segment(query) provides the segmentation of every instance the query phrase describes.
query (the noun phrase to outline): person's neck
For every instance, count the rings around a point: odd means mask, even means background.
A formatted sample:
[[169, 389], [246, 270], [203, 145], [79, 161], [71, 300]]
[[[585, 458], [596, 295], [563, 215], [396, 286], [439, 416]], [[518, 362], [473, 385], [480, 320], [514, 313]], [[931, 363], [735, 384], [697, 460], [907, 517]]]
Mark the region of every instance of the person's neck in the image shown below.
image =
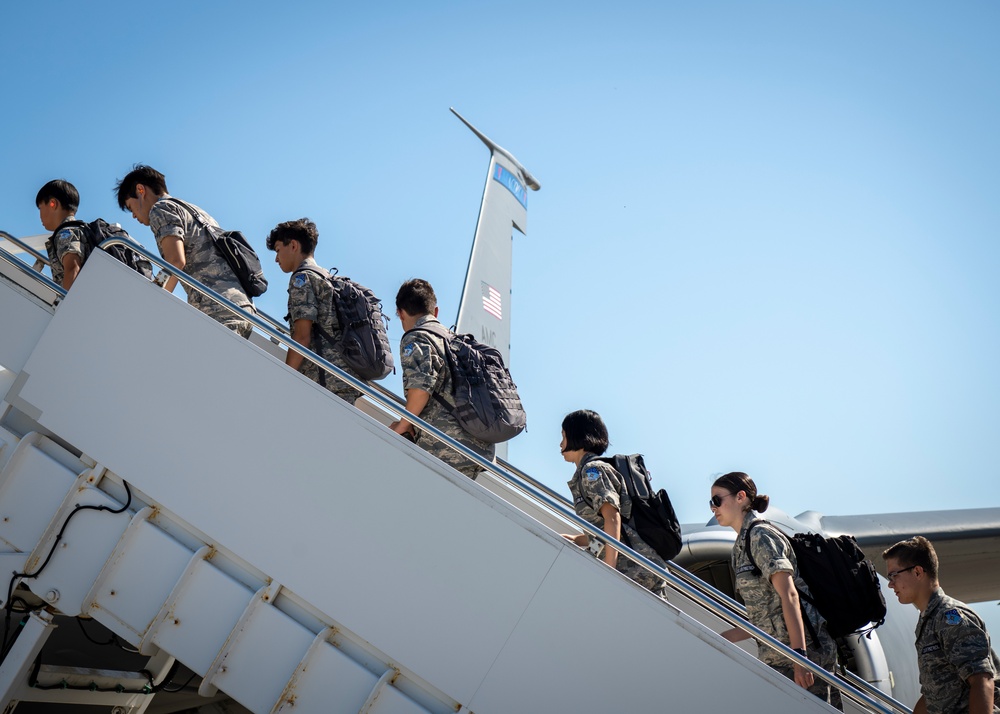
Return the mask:
[[926, 589], [920, 592], [914, 599], [914, 604], [922, 615], [926, 610], [930, 601], [938, 588], [938, 584], [935, 582]]

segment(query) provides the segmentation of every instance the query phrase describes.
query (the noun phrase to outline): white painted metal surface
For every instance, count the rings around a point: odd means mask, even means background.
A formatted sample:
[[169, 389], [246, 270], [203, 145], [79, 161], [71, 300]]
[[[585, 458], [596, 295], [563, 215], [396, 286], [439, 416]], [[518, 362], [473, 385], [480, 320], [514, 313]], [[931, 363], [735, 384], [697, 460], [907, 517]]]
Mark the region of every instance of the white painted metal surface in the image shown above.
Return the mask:
[[[57, 593], [51, 605], [61, 614], [88, 614], [148, 654], [166, 652], [202, 676], [205, 695], [217, 688], [253, 711], [491, 712], [536, 711], [705, 711], [754, 703], [761, 711], [830, 711], [823, 704], [687, 615], [613, 572], [489, 490], [469, 480], [282, 364], [280, 359], [237, 336], [100, 253], [94, 253], [72, 290], [29, 349], [7, 394], [2, 421], [10, 442], [0, 453], [0, 551], [26, 554], [30, 573], [56, 549], [40, 576], [23, 581], [35, 594]], [[23, 304], [0, 296], [3, 324]], [[126, 512], [80, 511], [64, 524], [80, 503], [118, 510], [128, 502]], [[614, 685], [596, 686], [595, 671]]]

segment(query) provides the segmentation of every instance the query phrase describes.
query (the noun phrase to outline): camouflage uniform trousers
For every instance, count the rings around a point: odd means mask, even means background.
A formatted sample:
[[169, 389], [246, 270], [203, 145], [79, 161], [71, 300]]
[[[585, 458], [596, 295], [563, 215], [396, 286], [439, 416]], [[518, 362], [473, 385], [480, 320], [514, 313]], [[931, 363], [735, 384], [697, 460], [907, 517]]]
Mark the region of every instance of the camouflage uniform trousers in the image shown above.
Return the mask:
[[[353, 405], [362, 393], [349, 385], [310, 360], [304, 359], [299, 369], [300, 373], [311, 379], [342, 399]], [[333, 359], [327, 355], [321, 355], [328, 361], [346, 371], [345, 365], [340, 364], [339, 360]]]
[[[247, 340], [252, 330], [252, 324], [209, 298], [194, 294], [188, 303], [194, 307]], [[233, 295], [222, 294], [243, 309], [249, 312], [255, 312], [252, 304], [248, 303], [244, 295], [236, 290]]]
[[[827, 633], [825, 638], [821, 632], [822, 647], [818, 648], [812, 640], [811, 636], [807, 637], [809, 646], [807, 650], [808, 658], [813, 662], [831, 673], [835, 671], [837, 654], [835, 641]], [[814, 675], [814, 683], [808, 690], [817, 697], [833, 706], [837, 709], [843, 711], [843, 705], [840, 691]], [[790, 679], [794, 680], [794, 667], [790, 662], [784, 661], [780, 663], [770, 663], [769, 666], [783, 674]], [[825, 633], [825, 623], [823, 627]]]
[[[630, 559], [619, 556], [616, 567], [617, 570], [662, 599], [666, 600], [667, 583]], [[627, 535], [630, 547], [637, 552], [665, 569], [665, 563], [656, 551], [642, 540], [637, 533], [630, 525], [622, 523], [623, 536]]]
[[[425, 421], [481, 456], [486, 460], [492, 462], [495, 458], [495, 446], [471, 437], [437, 404], [431, 402], [422, 415]], [[484, 470], [480, 465], [470, 460], [449, 446], [430, 435], [417, 432], [416, 442], [429, 453], [443, 461], [465, 475], [474, 480]]]

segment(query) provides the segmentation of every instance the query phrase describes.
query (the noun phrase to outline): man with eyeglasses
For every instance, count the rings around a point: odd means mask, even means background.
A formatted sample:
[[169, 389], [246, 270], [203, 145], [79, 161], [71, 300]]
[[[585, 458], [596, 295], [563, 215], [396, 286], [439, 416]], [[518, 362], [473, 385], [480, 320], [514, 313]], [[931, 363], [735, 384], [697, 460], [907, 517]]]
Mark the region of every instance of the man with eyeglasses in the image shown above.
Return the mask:
[[949, 714], [963, 712], [971, 714], [1000, 714], [1000, 691], [997, 687], [997, 673], [1000, 668], [1000, 661], [990, 645], [989, 635], [981, 618], [966, 605], [946, 595], [938, 583], [938, 558], [932, 545], [925, 537], [917, 536], [894, 544], [882, 554], [887, 566], [889, 584], [901, 603], [914, 605], [920, 612], [916, 632], [916, 645], [921, 688], [921, 696], [913, 709], [914, 714]]

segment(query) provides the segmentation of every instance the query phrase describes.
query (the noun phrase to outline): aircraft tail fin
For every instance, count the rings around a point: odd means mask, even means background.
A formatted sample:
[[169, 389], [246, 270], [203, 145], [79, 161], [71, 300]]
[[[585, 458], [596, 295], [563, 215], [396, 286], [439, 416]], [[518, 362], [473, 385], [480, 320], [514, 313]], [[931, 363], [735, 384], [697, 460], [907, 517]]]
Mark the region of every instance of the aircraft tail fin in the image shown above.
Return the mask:
[[456, 323], [457, 332], [473, 334], [478, 340], [499, 349], [506, 364], [510, 366], [510, 302], [512, 278], [512, 252], [513, 228], [526, 234], [528, 189], [539, 190], [540, 184], [510, 153], [493, 142], [452, 108], [451, 111], [491, 150], [491, 158]]

